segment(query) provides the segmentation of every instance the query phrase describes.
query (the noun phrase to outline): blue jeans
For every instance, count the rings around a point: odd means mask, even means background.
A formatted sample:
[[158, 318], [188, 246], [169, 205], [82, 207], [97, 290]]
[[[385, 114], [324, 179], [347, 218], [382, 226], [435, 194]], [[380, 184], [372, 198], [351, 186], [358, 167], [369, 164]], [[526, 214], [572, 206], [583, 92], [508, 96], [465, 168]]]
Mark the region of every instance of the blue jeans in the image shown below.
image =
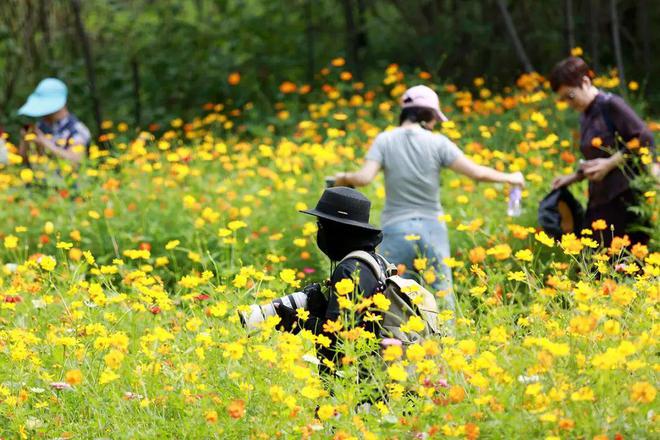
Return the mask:
[[[403, 264], [408, 268], [403, 276], [407, 278], [416, 278], [413, 262], [414, 258], [427, 257], [427, 267], [433, 267], [437, 278], [431, 286], [437, 291], [444, 290], [448, 292], [444, 297], [445, 302], [444, 308], [456, 312], [456, 302], [452, 287], [452, 276], [451, 269], [441, 260], [450, 257], [450, 249], [446, 224], [436, 219], [422, 218], [414, 218], [388, 225], [383, 228], [383, 240], [379, 247], [379, 253], [385, 257], [391, 264]], [[408, 235], [419, 236], [419, 240], [405, 240]], [[438, 305], [442, 308], [442, 304]]]

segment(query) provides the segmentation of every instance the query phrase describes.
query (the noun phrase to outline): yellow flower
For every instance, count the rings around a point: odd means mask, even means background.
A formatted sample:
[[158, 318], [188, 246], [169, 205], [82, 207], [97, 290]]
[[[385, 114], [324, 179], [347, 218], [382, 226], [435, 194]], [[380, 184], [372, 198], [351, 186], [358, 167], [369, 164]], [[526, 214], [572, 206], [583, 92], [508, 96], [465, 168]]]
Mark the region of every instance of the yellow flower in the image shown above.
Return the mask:
[[229, 223], [227, 227], [231, 230], [234, 231], [245, 227], [248, 225], [244, 222], [239, 220], [234, 220]]
[[555, 246], [554, 245], [554, 240], [550, 237], [543, 231], [539, 232], [535, 234], [535, 239], [546, 246], [551, 247]]
[[497, 327], [495, 327], [490, 330], [489, 334], [489, 338], [491, 342], [498, 343], [504, 343], [508, 340], [508, 336], [505, 328], [501, 326]]
[[461, 261], [459, 261], [452, 257], [447, 257], [442, 260], [444, 264], [451, 269], [461, 267], [465, 264]]
[[227, 357], [233, 360], [238, 360], [242, 358], [244, 353], [244, 349], [243, 345], [237, 342], [228, 343], [223, 345], [224, 350], [223, 353], [223, 357]]
[[399, 345], [388, 345], [383, 351], [383, 359], [386, 361], [391, 361], [396, 360], [402, 357], [403, 353], [403, 348]]
[[342, 295], [340, 296], [346, 295], [353, 292], [355, 288], [354, 284], [352, 280], [348, 278], [345, 278], [335, 284], [335, 289], [338, 295]]
[[220, 228], [218, 231], [218, 236], [222, 238], [230, 236], [232, 233], [233, 232], [229, 229], [225, 228]]
[[118, 379], [120, 377], [115, 372], [111, 370], [106, 368], [101, 374], [99, 380], [99, 384], [102, 385], [109, 383]]
[[563, 234], [560, 245], [564, 251], [565, 254], [570, 255], [575, 255], [579, 254], [582, 250], [584, 246], [580, 240], [572, 233], [567, 234]]
[[296, 273], [294, 270], [290, 269], [285, 269], [281, 271], [279, 275], [282, 280], [288, 284], [295, 288], [299, 287], [301, 281], [296, 279]]
[[84, 251], [83, 254], [87, 262], [87, 264], [92, 265], [96, 262], [95, 261], [94, 257], [90, 251]]
[[507, 280], [512, 281], [526, 282], [526, 276], [524, 272], [520, 271], [512, 272], [511, 271], [507, 273]]
[[40, 267], [45, 270], [51, 272], [49, 271], [55, 270], [54, 269], [56, 265], [56, 261], [53, 257], [49, 256], [42, 256], [39, 261]]
[[67, 250], [72, 248], [73, 246], [73, 244], [68, 242], [59, 242], [56, 244], [56, 248], [58, 249], [62, 249]]
[[388, 300], [382, 293], [378, 293], [372, 297], [375, 306], [380, 310], [387, 311], [389, 308], [391, 304], [390, 300]]
[[426, 354], [426, 350], [422, 346], [418, 344], [413, 344], [407, 347], [406, 356], [410, 361], [417, 362], [423, 360]]
[[487, 255], [493, 256], [498, 260], [504, 260], [510, 257], [512, 250], [508, 244], [500, 244], [490, 248], [486, 251]]
[[532, 262], [533, 257], [532, 251], [529, 249], [524, 249], [517, 252], [516, 251], [515, 258], [522, 261]]
[[400, 326], [400, 330], [404, 332], [414, 332], [418, 333], [424, 330], [425, 324], [423, 320], [419, 316], [413, 315], [409, 319], [406, 323]]
[[178, 240], [171, 240], [165, 245], [166, 250], [171, 250], [177, 247], [180, 243], [180, 241]]
[[201, 326], [203, 322], [200, 318], [196, 317], [193, 317], [187, 321], [185, 326], [188, 331], [194, 332], [198, 331]]
[[416, 270], [421, 272], [422, 271], [427, 268], [427, 258], [415, 258], [413, 261], [413, 265]]
[[335, 412], [335, 407], [331, 405], [323, 404], [325, 405], [320, 405], [318, 411], [317, 409], [317, 414], [320, 420], [324, 421], [329, 419], [334, 416]]
[[404, 237], [406, 241], [417, 241], [421, 239], [422, 238], [418, 235], [413, 234], [409, 234]]
[[104, 356], [104, 361], [109, 369], [116, 370], [120, 366], [124, 358], [123, 353], [118, 350], [114, 349]]
[[34, 177], [34, 172], [29, 168], [23, 168], [20, 172], [20, 176], [21, 180], [25, 183], [30, 183], [33, 181]]
[[17, 247], [18, 241], [18, 237], [11, 235], [9, 235], [4, 238], [4, 247], [7, 249], [14, 249]]
[[401, 382], [407, 380], [407, 374], [404, 368], [400, 364], [396, 364], [388, 367], [387, 372], [391, 380]]
[[595, 401], [595, 396], [592, 390], [588, 387], [582, 387], [577, 391], [572, 393], [571, 396], [571, 400], [574, 401]]

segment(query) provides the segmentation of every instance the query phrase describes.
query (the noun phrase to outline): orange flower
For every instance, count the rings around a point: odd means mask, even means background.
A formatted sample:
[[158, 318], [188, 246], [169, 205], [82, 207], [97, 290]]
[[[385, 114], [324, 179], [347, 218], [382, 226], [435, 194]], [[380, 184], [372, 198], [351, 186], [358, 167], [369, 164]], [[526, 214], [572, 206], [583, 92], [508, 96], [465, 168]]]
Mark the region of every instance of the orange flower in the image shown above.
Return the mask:
[[419, 78], [422, 79], [427, 80], [431, 78], [431, 74], [429, 72], [423, 71], [419, 73]]
[[453, 385], [449, 390], [448, 396], [449, 400], [453, 403], [458, 403], [462, 402], [465, 398], [465, 392], [463, 388], [457, 385]]
[[70, 385], [77, 385], [81, 383], [83, 378], [81, 371], [77, 369], [73, 370], [69, 370], [65, 375], [65, 381]]
[[483, 247], [479, 246], [474, 248], [469, 251], [469, 258], [472, 264], [478, 264], [484, 261], [486, 257], [486, 251]]
[[594, 148], [600, 148], [602, 145], [602, 139], [599, 137], [594, 137], [591, 143]]
[[230, 85], [234, 86], [239, 84], [241, 80], [241, 76], [239, 72], [233, 72], [228, 75], [228, 76], [227, 80]]
[[558, 423], [559, 428], [563, 430], [571, 430], [574, 428], [575, 424], [574, 420], [568, 419], [560, 419]]
[[619, 253], [623, 248], [629, 246], [631, 243], [627, 234], [622, 237], [615, 236], [612, 241], [609, 251], [609, 255], [615, 255]]
[[235, 419], [239, 419], [243, 417], [245, 413], [245, 402], [242, 400], [235, 400], [230, 403], [227, 409], [228, 413], [231, 417]]
[[648, 247], [639, 243], [637, 243], [632, 247], [631, 252], [635, 257], [641, 260], [642, 260], [649, 254]]
[[334, 67], [340, 67], [345, 65], [345, 59], [341, 57], [337, 57], [332, 60], [331, 63]]
[[480, 434], [480, 429], [476, 424], [472, 423], [468, 423], [464, 425], [465, 431], [465, 435], [468, 440], [475, 440], [479, 438]]
[[287, 94], [293, 93], [296, 92], [297, 88], [296, 84], [290, 81], [285, 81], [280, 85], [279, 89], [282, 93]]
[[607, 224], [605, 220], [601, 219], [599, 219], [591, 223], [591, 225], [593, 230], [596, 231], [600, 230], [604, 230], [607, 228]]
[[216, 423], [218, 419], [218, 415], [216, 411], [214, 410], [210, 410], [205, 413], [205, 419], [207, 423]]
[[649, 403], [654, 401], [656, 396], [656, 389], [651, 383], [647, 382], [638, 382], [633, 384], [630, 397], [633, 401], [641, 403]]
[[569, 164], [573, 164], [576, 160], [576, 159], [575, 155], [568, 151], [563, 151], [560, 156], [560, 158], [564, 161]]
[[352, 78], [352, 76], [351, 72], [346, 71], [342, 71], [340, 75], [340, 79], [344, 81], [350, 81]]

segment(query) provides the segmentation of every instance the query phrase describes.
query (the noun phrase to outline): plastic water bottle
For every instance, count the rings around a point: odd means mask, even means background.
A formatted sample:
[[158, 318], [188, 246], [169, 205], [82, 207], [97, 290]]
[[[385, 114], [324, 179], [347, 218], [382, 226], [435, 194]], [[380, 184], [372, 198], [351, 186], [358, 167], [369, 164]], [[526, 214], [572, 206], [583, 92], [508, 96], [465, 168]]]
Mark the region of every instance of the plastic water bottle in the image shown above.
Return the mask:
[[521, 205], [522, 191], [520, 186], [515, 185], [511, 187], [509, 194], [508, 206], [507, 211], [507, 215], [511, 217], [517, 217], [521, 215], [521, 211], [522, 207]]

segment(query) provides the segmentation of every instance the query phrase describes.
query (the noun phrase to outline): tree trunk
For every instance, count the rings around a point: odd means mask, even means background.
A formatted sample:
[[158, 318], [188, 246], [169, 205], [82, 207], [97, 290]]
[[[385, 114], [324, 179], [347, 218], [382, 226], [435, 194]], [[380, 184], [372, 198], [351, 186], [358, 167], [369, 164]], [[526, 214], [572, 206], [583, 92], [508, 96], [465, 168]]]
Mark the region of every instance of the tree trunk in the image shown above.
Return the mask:
[[600, 19], [600, 15], [598, 5], [598, 0], [589, 0], [590, 28], [590, 49], [591, 63], [593, 68], [597, 73], [600, 69], [599, 56], [599, 41]]
[[569, 53], [576, 46], [575, 33], [574, 19], [573, 10], [573, 0], [565, 0], [566, 16], [566, 29], [568, 49]]
[[[365, 0], [357, 0], [358, 20], [358, 28], [357, 41], [358, 47], [361, 51], [367, 49], [368, 43], [366, 28], [366, 7]], [[363, 57], [362, 52], [359, 56]]]
[[508, 10], [504, 0], [498, 0], [496, 1], [501, 13], [508, 32], [514, 46], [517, 55], [525, 71], [529, 73], [535, 71], [529, 59], [519, 38], [511, 16]]
[[103, 133], [102, 124], [101, 107], [99, 98], [97, 93], [96, 82], [96, 75], [93, 62], [91, 44], [85, 30], [81, 12], [81, 5], [80, 0], [70, 0], [74, 15], [77, 33], [79, 41], [82, 42], [82, 47], [89, 85], [89, 89], [93, 113], [97, 127], [97, 136]]
[[137, 128], [141, 127], [141, 90], [139, 70], [139, 65], [136, 57], [132, 57], [131, 62], [132, 79], [133, 87], [134, 109], [134, 123]]
[[357, 79], [361, 79], [361, 68], [359, 60], [359, 52], [357, 42], [357, 31], [355, 21], [353, 4], [353, 0], [342, 0], [345, 20], [346, 48], [347, 57], [354, 74]]
[[50, 56], [51, 50], [51, 43], [52, 39], [50, 26], [49, 19], [50, 15], [49, 0], [39, 0], [39, 16], [40, 26], [42, 30], [43, 34], [43, 40], [45, 48], [46, 55]]
[[307, 80], [311, 85], [314, 81], [315, 69], [315, 50], [314, 46], [315, 40], [315, 30], [313, 20], [313, 0], [305, 0], [305, 9], [306, 31], [307, 66]]
[[610, 13], [612, 34], [613, 44], [619, 79], [622, 87], [625, 87], [625, 76], [622, 52], [621, 49], [620, 33], [617, 9], [617, 0], [610, 0], [609, 4], [610, 8]]
[[651, 77], [651, 41], [649, 17], [650, 13], [650, 9], [648, 0], [639, 0], [638, 6], [638, 12], [639, 32], [642, 43], [642, 59], [644, 71], [644, 78], [647, 82]]

